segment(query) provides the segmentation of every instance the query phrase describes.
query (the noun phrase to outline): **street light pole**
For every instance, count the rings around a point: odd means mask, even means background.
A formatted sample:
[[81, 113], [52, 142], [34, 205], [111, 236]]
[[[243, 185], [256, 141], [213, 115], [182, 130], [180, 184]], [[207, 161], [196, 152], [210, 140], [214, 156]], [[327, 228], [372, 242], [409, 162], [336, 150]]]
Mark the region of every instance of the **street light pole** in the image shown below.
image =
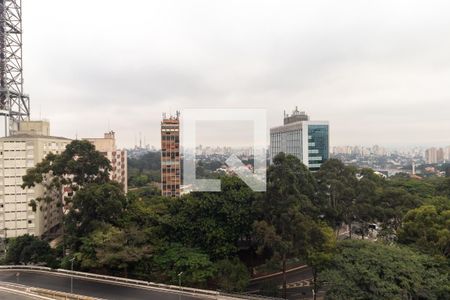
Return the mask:
[[178, 275], [179, 283], [180, 290], [181, 288], [181, 277], [183, 273], [184, 272], [180, 272]]
[[7, 232], [8, 228], [5, 227], [3, 230], [4, 232], [4, 241], [3, 239], [4, 253], [6, 257], [7, 249], [6, 241], [7, 239]]
[[[184, 272], [180, 272], [178, 275], [179, 283], [180, 292], [182, 290], [181, 283], [181, 277], [183, 273]], [[181, 299], [181, 295], [179, 293], [178, 298], [180, 300]]]
[[[73, 294], [73, 273], [71, 275], [70, 293]], [[71, 271], [73, 272], [73, 266], [75, 258], [74, 256], [71, 260], [70, 258], [71, 264]]]

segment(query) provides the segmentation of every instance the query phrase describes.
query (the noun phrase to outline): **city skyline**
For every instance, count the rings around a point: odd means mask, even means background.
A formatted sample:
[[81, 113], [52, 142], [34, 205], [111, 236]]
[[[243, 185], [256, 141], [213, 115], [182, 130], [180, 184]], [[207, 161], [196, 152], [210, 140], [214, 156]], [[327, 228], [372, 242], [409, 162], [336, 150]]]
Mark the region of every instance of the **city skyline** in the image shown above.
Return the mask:
[[[446, 13], [450, 7], [448, 2], [425, 6], [407, 1], [389, 3], [389, 8], [366, 1], [354, 1], [352, 11], [336, 3], [301, 4], [287, 1], [282, 5], [271, 1], [215, 3], [198, 0], [195, 5], [179, 1], [156, 3], [132, 0], [126, 7], [102, 0], [65, 4], [52, 0], [24, 2], [24, 60], [25, 90], [31, 95], [32, 119], [50, 119], [55, 135], [69, 137], [99, 135], [111, 129], [116, 130], [120, 147], [132, 147], [140, 131], [149, 145], [158, 145], [161, 113], [196, 107], [215, 108], [253, 107], [269, 109], [268, 128], [281, 124], [283, 111], [297, 106], [318, 120], [329, 120], [332, 128], [330, 146], [379, 144], [385, 146], [417, 145], [444, 146], [450, 143], [446, 134], [450, 128], [447, 112], [450, 108], [450, 88], [447, 83], [450, 76], [450, 22]], [[102, 14], [102, 23], [95, 17]]]

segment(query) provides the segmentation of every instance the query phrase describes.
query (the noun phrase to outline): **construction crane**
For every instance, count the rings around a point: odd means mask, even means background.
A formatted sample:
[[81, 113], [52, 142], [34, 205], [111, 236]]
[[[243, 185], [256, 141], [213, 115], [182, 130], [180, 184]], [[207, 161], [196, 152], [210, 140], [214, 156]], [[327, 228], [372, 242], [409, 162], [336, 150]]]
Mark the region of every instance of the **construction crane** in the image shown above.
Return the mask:
[[5, 126], [5, 136], [17, 130], [18, 130], [19, 122], [30, 118], [30, 100], [28, 95], [24, 94], [23, 82], [22, 37], [22, 0], [0, 0], [0, 116], [4, 116]]

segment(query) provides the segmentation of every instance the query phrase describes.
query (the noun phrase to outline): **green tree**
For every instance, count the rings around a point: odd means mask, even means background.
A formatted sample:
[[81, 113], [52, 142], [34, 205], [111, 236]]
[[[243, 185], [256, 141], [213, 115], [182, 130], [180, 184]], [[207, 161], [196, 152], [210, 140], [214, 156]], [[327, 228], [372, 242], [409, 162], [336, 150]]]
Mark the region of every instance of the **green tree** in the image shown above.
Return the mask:
[[127, 199], [120, 185], [114, 181], [102, 184], [93, 183], [88, 185], [83, 189], [78, 191], [73, 198], [69, 211], [64, 221], [66, 230], [69, 238], [69, 244], [73, 250], [77, 250], [82, 238], [87, 236], [96, 229], [105, 224], [109, 224], [119, 226], [127, 205]]
[[160, 182], [161, 158], [161, 152], [158, 151], [152, 152], [145, 153], [145, 154], [137, 158], [128, 158], [127, 167], [128, 165], [129, 186], [133, 188], [135, 183], [133, 179], [142, 175], [147, 176], [150, 182]]
[[216, 281], [219, 288], [225, 291], [230, 292], [243, 292], [247, 286], [250, 279], [250, 275], [247, 268], [239, 259], [236, 257], [232, 259], [225, 259], [217, 262], [216, 265], [217, 272], [216, 277]]
[[438, 183], [433, 180], [409, 178], [409, 176], [406, 178], [391, 178], [388, 182], [390, 187], [396, 188], [400, 188], [412, 195], [413, 195], [419, 198], [424, 199], [434, 196], [436, 193], [436, 184]]
[[56, 263], [56, 256], [51, 248], [47, 242], [43, 241], [36, 237], [31, 235], [26, 234], [13, 239], [9, 242], [5, 262], [8, 263], [17, 265], [22, 264], [45, 264], [51, 267], [54, 267]]
[[[407, 213], [403, 221], [403, 225], [399, 231], [398, 236], [399, 242], [409, 245], [413, 245], [426, 253], [443, 255], [449, 257], [450, 257], [450, 209], [438, 209], [432, 205], [425, 205], [412, 210]], [[448, 198], [446, 202], [450, 202]]]
[[388, 234], [395, 234], [400, 227], [402, 223], [403, 218], [409, 210], [416, 207], [420, 203], [417, 197], [410, 194], [403, 189], [399, 188], [388, 187], [382, 191], [378, 199], [378, 205], [375, 207], [378, 220], [382, 222], [384, 230], [386, 230]]
[[315, 300], [322, 282], [319, 279], [319, 274], [328, 266], [332, 259], [336, 246], [336, 239], [332, 228], [322, 223], [310, 222], [305, 231], [305, 239], [296, 244], [299, 248], [299, 252], [304, 259], [307, 265], [311, 267], [313, 276], [313, 282], [314, 298]]
[[335, 159], [331, 159], [322, 164], [320, 169], [315, 175], [319, 184], [320, 197], [322, 200], [322, 207], [326, 218], [330, 224], [336, 231], [341, 227], [342, 223], [349, 225], [350, 229], [350, 236], [352, 231], [351, 228], [355, 218], [356, 209], [355, 205], [356, 201], [358, 180], [356, 175], [357, 171], [355, 168], [344, 165], [340, 160]]
[[196, 192], [178, 199], [165, 199], [169, 208], [169, 212], [162, 225], [170, 242], [177, 242], [192, 248], [196, 248], [200, 249], [214, 260], [218, 260], [233, 256], [239, 251], [238, 242], [249, 240], [254, 218], [253, 209], [252, 205], [255, 200], [256, 194], [238, 178], [226, 176], [222, 178], [222, 193], [204, 192]]
[[314, 179], [307, 168], [294, 156], [280, 153], [273, 160], [273, 164], [268, 168], [267, 185], [267, 193], [255, 206], [260, 216], [258, 220], [253, 224], [256, 239], [259, 245], [258, 253], [262, 253], [266, 249], [272, 250], [273, 255], [279, 258], [282, 262], [283, 284], [283, 296], [286, 297], [286, 261], [288, 256], [296, 254], [297, 250], [295, 243], [304, 238], [303, 229], [308, 218], [301, 211], [312, 214], [316, 212], [310, 199], [314, 197], [316, 188]]
[[437, 195], [446, 196], [444, 197], [450, 198], [450, 177], [447, 177], [443, 178], [435, 179], [436, 181], [435, 183]]
[[63, 187], [69, 187], [75, 191], [87, 184], [94, 183], [102, 184], [109, 181], [109, 172], [111, 168], [109, 160], [101, 153], [95, 150], [95, 146], [87, 141], [76, 140], [71, 142], [61, 154], [57, 155], [51, 153], [47, 155], [43, 161], [39, 163], [33, 168], [28, 169], [26, 174], [23, 178], [23, 188], [29, 188], [33, 187], [37, 184], [44, 184], [48, 192], [55, 192], [61, 195]]
[[106, 269], [123, 271], [124, 276], [128, 277], [128, 269], [138, 262], [149, 258], [153, 251], [153, 246], [149, 243], [145, 233], [140, 231], [136, 228], [129, 228], [123, 229], [107, 224], [98, 228], [86, 237], [82, 238], [83, 243], [79, 251], [73, 254], [82, 269], [92, 270], [93, 269], [99, 270]]
[[185, 247], [180, 244], [170, 244], [162, 248], [154, 255], [153, 262], [156, 269], [166, 280], [172, 284], [178, 284], [179, 278], [186, 285], [202, 287], [205, 287], [208, 281], [213, 278], [216, 271], [214, 264], [210, 260], [208, 256], [197, 249]]
[[360, 232], [362, 239], [368, 233], [369, 227], [368, 228], [369, 223], [377, 221], [378, 217], [377, 213], [378, 199], [384, 188], [385, 182], [383, 178], [376, 174], [370, 169], [362, 169], [360, 172], [360, 178], [356, 186], [356, 197], [353, 206], [353, 211], [354, 215], [353, 219], [361, 225]]
[[[26, 174], [23, 178], [22, 189], [31, 188], [37, 185], [42, 185], [44, 189], [43, 197], [31, 200], [29, 204], [35, 212], [38, 208], [43, 209], [41, 202], [45, 201], [46, 204], [55, 203], [61, 220], [60, 224], [64, 224], [63, 217], [64, 216], [63, 209], [64, 206], [69, 206], [74, 193], [89, 184], [102, 184], [109, 181], [109, 172], [111, 168], [109, 160], [101, 153], [95, 150], [94, 145], [87, 141], [83, 141], [75, 140], [70, 143], [62, 153], [58, 155], [51, 153], [47, 155], [43, 161], [39, 163], [33, 168], [28, 169]], [[65, 238], [64, 236], [62, 251], [65, 256]], [[65, 229], [62, 225], [61, 229], [63, 236]], [[68, 192], [66, 197], [63, 196]]]
[[152, 185], [148, 185], [143, 187], [130, 189], [128, 193], [133, 194], [138, 197], [142, 199], [146, 199], [161, 195], [161, 191], [158, 186]]
[[150, 178], [146, 175], [140, 174], [142, 175], [137, 175], [133, 177], [131, 177], [129, 183], [130, 181], [130, 186], [137, 187], [142, 187], [146, 185], [150, 182], [149, 179]]
[[340, 243], [338, 250], [331, 263], [320, 275], [327, 283], [326, 299], [333, 299], [448, 299], [450, 295], [450, 283], [448, 273], [448, 265], [431, 257], [419, 254], [405, 247], [390, 246], [372, 242], [364, 241], [349, 240]]

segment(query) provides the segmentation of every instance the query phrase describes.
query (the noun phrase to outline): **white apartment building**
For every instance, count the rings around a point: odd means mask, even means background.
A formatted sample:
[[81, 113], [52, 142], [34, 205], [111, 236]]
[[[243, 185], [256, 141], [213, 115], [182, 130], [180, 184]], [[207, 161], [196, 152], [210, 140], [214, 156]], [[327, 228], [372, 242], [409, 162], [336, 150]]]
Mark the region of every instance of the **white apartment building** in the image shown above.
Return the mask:
[[118, 182], [123, 185], [125, 194], [128, 190], [127, 179], [127, 150], [120, 150], [116, 148], [115, 132], [112, 131], [105, 133], [103, 138], [87, 138], [83, 139], [91, 142], [95, 146], [96, 150], [102, 153], [111, 162], [112, 170], [110, 175], [110, 179], [114, 181]]
[[318, 170], [323, 163], [329, 159], [329, 123], [326, 121], [310, 121], [305, 112], [301, 112], [296, 108], [291, 115], [285, 113], [284, 118], [284, 124], [270, 129], [270, 161], [272, 162], [274, 157], [281, 152], [296, 156], [307, 167], [312, 171]]
[[22, 189], [22, 178], [26, 173], [27, 169], [31, 168], [43, 160], [48, 153], [60, 154], [72, 140], [69, 139], [50, 136], [50, 129], [49, 122], [45, 121], [28, 121], [19, 123], [19, 130], [12, 135], [7, 137], [0, 138], [0, 234], [9, 238], [27, 234], [38, 236], [46, 235], [56, 231], [61, 219], [62, 210], [53, 203], [47, 204], [42, 201], [35, 213], [29, 205], [30, 201], [43, 196], [44, 188], [38, 184], [35, 188], [26, 189]]

